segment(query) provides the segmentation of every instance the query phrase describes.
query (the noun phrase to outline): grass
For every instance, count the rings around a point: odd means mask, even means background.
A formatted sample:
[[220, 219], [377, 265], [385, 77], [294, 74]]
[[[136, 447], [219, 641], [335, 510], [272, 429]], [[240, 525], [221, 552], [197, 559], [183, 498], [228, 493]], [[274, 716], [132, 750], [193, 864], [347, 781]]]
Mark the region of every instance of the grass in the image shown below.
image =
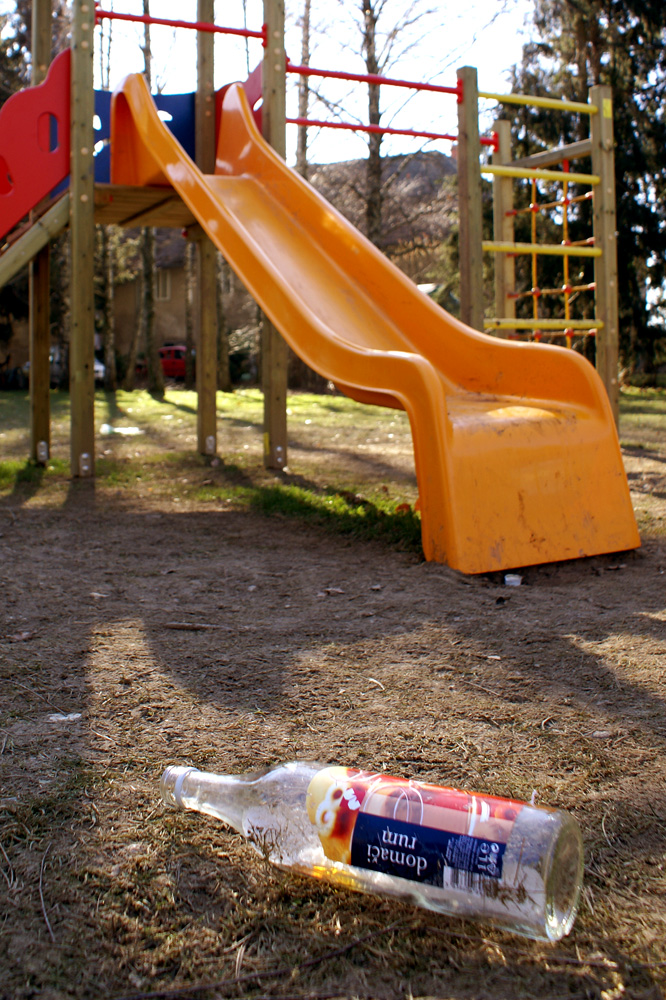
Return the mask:
[[[407, 416], [360, 404], [338, 396], [292, 395], [289, 400], [290, 453], [296, 457], [293, 468], [276, 474], [263, 468], [262, 451], [263, 400], [259, 390], [248, 389], [229, 394], [218, 393], [219, 437], [222, 459], [210, 460], [196, 454], [196, 393], [180, 390], [169, 390], [163, 400], [157, 400], [144, 391], [95, 394], [95, 422], [97, 434], [96, 489], [120, 496], [173, 497], [175, 501], [220, 504], [258, 511], [270, 517], [284, 517], [315, 525], [332, 532], [365, 540], [381, 540], [402, 549], [420, 552], [420, 518], [413, 508], [417, 493], [411, 466], [411, 439]], [[28, 449], [29, 400], [26, 393], [0, 393], [3, 451], [14, 455], [0, 463], [0, 496], [24, 492], [54, 496], [71, 487], [66, 457], [53, 457], [44, 469], [21, 457]], [[69, 430], [68, 395], [52, 392], [52, 453], [66, 449]], [[348, 455], [356, 448], [382, 452], [381, 468], [367, 467], [363, 491], [348, 467]], [[399, 452], [397, 467], [389, 449]]]
[[[420, 551], [420, 519], [414, 508], [417, 496], [407, 415], [360, 404], [341, 396], [291, 394], [288, 405], [290, 467], [277, 474], [263, 468], [262, 453], [263, 401], [258, 388], [218, 394], [218, 441], [221, 458], [212, 461], [196, 454], [196, 393], [172, 388], [161, 401], [144, 391], [95, 394], [95, 420], [97, 435], [96, 488], [120, 496], [171, 497], [178, 503], [199, 502], [254, 509], [268, 516], [295, 519], [342, 535], [377, 540], [411, 551]], [[68, 459], [69, 398], [66, 393], [52, 391], [52, 458], [44, 469], [24, 459], [29, 447], [29, 394], [0, 392], [0, 445], [6, 460], [0, 462], [0, 496], [24, 492], [52, 501], [70, 487]], [[657, 453], [663, 446], [666, 411], [666, 390], [628, 387], [621, 393], [621, 444], [631, 452]]]
[[620, 434], [622, 446], [637, 448], [659, 448], [664, 442], [664, 423], [666, 419], [666, 389], [628, 387], [621, 393], [621, 411]]

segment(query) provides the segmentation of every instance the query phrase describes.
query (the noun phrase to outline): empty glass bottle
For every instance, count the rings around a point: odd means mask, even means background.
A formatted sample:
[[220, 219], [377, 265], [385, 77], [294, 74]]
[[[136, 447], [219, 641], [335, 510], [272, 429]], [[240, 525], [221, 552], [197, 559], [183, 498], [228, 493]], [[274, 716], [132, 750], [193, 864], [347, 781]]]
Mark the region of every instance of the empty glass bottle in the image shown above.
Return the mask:
[[447, 914], [490, 921], [534, 939], [556, 941], [569, 932], [574, 922], [582, 883], [583, 847], [578, 825], [569, 813], [350, 768], [295, 762], [274, 767], [263, 773], [237, 777], [207, 773], [190, 767], [170, 766], [161, 778], [161, 794], [167, 804], [216, 816], [245, 836], [262, 855], [279, 866], [362, 891], [402, 897], [423, 907]]

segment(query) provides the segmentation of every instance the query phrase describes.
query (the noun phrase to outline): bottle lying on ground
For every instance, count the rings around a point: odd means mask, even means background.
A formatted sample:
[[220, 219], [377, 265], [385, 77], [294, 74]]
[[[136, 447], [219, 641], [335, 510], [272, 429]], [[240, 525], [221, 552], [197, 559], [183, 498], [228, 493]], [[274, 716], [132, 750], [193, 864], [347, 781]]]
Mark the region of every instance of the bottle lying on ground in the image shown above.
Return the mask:
[[400, 897], [437, 912], [489, 921], [534, 939], [556, 941], [568, 933], [574, 922], [582, 883], [583, 847], [579, 827], [569, 813], [345, 767], [300, 763], [279, 765], [259, 775], [225, 776], [179, 766], [167, 767], [161, 779], [161, 796], [167, 804], [216, 816], [249, 839], [258, 852], [278, 866], [331, 881], [351, 889]]

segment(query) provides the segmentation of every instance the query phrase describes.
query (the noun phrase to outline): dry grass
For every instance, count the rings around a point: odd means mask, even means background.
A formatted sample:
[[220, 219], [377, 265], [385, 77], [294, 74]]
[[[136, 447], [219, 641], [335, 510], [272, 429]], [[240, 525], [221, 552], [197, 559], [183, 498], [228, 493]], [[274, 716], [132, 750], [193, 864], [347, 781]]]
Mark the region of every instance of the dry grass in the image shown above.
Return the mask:
[[[104, 439], [107, 466], [94, 484], [70, 482], [58, 464], [41, 480], [15, 478], [0, 491], [3, 601], [0, 624], [0, 995], [7, 1000], [104, 997], [392, 998], [659, 998], [666, 986], [666, 716], [664, 711], [666, 451], [663, 416], [635, 412], [655, 397], [639, 397], [621, 432], [644, 543], [640, 553], [526, 570], [522, 588], [505, 588], [500, 578], [467, 579], [381, 542], [357, 542], [286, 517], [264, 518], [232, 498], [239, 473], [258, 486], [270, 482], [260, 467], [260, 432], [254, 416], [224, 411], [220, 436], [230, 451], [217, 467], [189, 457], [194, 421], [185, 398], [174, 394], [161, 420], [142, 437]], [[582, 825], [586, 844], [586, 886], [581, 913], [569, 939], [547, 947], [483, 926], [448, 919], [382, 899], [356, 895], [267, 867], [234, 832], [204, 817], [167, 811], [160, 805], [156, 784], [164, 765], [180, 761], [234, 773], [294, 757], [339, 761], [504, 794], [571, 809]], [[321, 420], [299, 399], [289, 465], [295, 478], [401, 502], [414, 497], [408, 430], [394, 415], [361, 409], [352, 423], [346, 410]], [[19, 425], [2, 440], [7, 458], [19, 458], [26, 433]], [[222, 627], [191, 631], [166, 628], [174, 620]], [[56, 448], [62, 448], [64, 429], [56, 424]], [[134, 407], [125, 422], [144, 420]]]

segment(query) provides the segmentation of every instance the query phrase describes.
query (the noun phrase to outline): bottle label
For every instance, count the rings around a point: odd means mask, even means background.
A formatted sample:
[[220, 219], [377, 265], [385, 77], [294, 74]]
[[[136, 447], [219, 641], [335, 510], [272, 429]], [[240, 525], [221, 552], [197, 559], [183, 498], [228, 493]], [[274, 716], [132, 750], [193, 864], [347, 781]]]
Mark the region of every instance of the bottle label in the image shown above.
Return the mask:
[[325, 853], [329, 859], [423, 883], [466, 891], [483, 892], [488, 879], [501, 880], [505, 849], [516, 818], [522, 807], [522, 803], [346, 768], [332, 767], [318, 772], [307, 791], [308, 813], [316, 828]]

